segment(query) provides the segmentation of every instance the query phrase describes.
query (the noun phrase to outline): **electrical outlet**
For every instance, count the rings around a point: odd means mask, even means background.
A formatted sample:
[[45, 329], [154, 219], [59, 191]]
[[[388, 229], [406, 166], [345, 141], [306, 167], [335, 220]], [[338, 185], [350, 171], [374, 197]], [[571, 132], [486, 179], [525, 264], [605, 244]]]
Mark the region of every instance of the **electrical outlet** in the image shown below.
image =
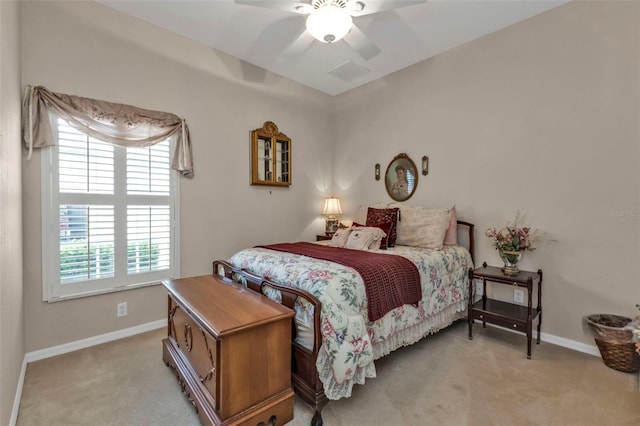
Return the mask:
[[514, 289], [514, 291], [513, 298], [515, 303], [523, 304], [524, 302], [524, 290], [520, 289]]
[[126, 316], [127, 314], [127, 304], [128, 303], [125, 302], [117, 304], [117, 317], [119, 317]]
[[482, 296], [483, 294], [483, 284], [481, 280], [475, 280], [475, 295], [478, 296]]

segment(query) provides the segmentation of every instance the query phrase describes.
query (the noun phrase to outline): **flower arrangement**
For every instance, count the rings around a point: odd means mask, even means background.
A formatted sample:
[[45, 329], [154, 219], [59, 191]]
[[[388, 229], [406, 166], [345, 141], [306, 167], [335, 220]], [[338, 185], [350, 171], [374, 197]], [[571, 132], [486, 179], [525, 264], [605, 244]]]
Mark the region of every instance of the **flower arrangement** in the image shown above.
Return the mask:
[[513, 222], [508, 222], [506, 227], [499, 230], [492, 228], [488, 228], [485, 232], [486, 236], [493, 239], [493, 244], [496, 249], [504, 251], [531, 251], [535, 250], [535, 242], [550, 239], [540, 232], [529, 227], [522, 226], [521, 224], [524, 219], [518, 211]]

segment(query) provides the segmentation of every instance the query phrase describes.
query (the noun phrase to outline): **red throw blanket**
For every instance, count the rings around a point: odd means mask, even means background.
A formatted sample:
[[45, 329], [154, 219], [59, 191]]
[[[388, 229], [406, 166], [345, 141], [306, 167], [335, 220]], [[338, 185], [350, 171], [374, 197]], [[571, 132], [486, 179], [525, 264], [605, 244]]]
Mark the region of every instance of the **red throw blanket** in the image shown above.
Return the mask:
[[331, 261], [353, 268], [359, 273], [364, 281], [368, 304], [368, 315], [370, 321], [375, 321], [397, 307], [407, 304], [415, 305], [421, 300], [422, 296], [419, 271], [411, 261], [403, 257], [396, 255], [381, 254], [364, 251], [332, 247], [312, 243], [298, 242], [256, 246], [262, 248], [302, 255], [319, 259]]

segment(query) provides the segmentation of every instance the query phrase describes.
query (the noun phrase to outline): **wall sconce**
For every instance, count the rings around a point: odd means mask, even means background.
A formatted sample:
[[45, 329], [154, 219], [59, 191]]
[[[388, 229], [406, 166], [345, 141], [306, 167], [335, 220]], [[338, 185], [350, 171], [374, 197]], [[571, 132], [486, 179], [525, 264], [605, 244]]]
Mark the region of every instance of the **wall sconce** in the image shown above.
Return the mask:
[[375, 165], [375, 180], [378, 181], [380, 180], [380, 165], [381, 164], [377, 163]]
[[339, 199], [334, 197], [330, 197], [325, 199], [324, 209], [322, 214], [327, 217], [326, 222], [326, 227], [325, 232], [327, 236], [331, 236], [335, 233], [338, 228], [338, 222], [337, 216], [343, 214], [341, 208]]
[[426, 176], [428, 173], [428, 160], [429, 160], [427, 156], [423, 156], [422, 159], [422, 174]]

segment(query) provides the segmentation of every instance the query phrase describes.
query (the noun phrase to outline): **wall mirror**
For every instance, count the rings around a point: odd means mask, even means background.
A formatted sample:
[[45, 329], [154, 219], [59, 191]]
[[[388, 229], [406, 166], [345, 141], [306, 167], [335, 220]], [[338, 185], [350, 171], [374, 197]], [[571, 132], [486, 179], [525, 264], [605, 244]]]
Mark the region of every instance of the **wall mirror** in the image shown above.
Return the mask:
[[252, 185], [283, 186], [287, 187], [291, 185], [291, 139], [281, 132], [273, 122], [267, 120], [262, 128], [256, 129], [251, 132], [251, 151]]
[[414, 193], [417, 187], [418, 181], [418, 173], [415, 163], [410, 159], [408, 155], [401, 153], [396, 156], [388, 165], [385, 175], [385, 183], [386, 189], [390, 197], [396, 201], [404, 201], [409, 199]]

